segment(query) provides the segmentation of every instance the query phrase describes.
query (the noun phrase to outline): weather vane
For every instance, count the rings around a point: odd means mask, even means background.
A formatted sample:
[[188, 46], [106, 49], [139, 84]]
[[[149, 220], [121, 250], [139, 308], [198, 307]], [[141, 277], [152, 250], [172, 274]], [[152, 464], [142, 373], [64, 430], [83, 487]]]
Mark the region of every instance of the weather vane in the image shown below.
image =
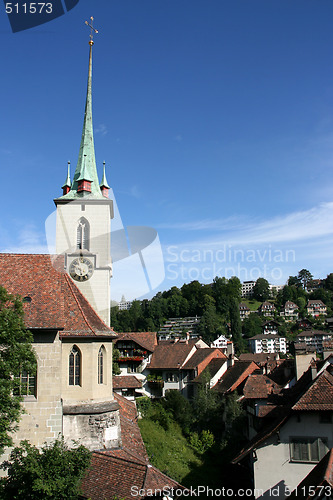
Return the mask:
[[92, 16], [90, 19], [91, 20], [91, 24], [87, 21], [85, 21], [85, 24], [91, 28], [90, 37], [89, 45], [93, 45], [93, 35], [94, 33], [98, 33], [98, 30], [93, 27], [93, 23], [94, 19]]

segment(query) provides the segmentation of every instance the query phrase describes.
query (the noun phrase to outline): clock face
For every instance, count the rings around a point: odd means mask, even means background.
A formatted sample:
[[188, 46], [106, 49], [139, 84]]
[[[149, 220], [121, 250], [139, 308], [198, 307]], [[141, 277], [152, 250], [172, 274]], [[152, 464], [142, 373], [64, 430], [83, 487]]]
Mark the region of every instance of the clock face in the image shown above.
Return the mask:
[[91, 278], [92, 274], [93, 274], [94, 268], [93, 264], [89, 258], [83, 257], [78, 257], [73, 260], [70, 265], [69, 269], [69, 273], [72, 278], [77, 281], [81, 282], [86, 281]]

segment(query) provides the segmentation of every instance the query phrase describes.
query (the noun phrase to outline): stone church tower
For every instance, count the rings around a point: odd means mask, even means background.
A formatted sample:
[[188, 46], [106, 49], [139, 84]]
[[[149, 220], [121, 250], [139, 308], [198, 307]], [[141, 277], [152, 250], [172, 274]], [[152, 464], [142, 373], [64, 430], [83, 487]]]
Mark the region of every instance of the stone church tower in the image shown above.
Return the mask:
[[110, 326], [110, 281], [112, 267], [110, 249], [110, 236], [111, 232], [110, 221], [113, 217], [113, 203], [108, 197], [109, 186], [106, 179], [105, 162], [103, 166], [103, 176], [100, 184], [98, 177], [95, 156], [92, 117], [92, 55], [93, 41], [91, 35], [90, 40], [88, 79], [85, 112], [79, 156], [73, 180], [70, 180], [70, 165], [68, 165], [68, 172], [66, 182], [62, 187], [63, 195], [54, 200], [57, 208], [56, 241], [56, 255], [64, 255], [65, 270], [91, 305], [107, 325]]

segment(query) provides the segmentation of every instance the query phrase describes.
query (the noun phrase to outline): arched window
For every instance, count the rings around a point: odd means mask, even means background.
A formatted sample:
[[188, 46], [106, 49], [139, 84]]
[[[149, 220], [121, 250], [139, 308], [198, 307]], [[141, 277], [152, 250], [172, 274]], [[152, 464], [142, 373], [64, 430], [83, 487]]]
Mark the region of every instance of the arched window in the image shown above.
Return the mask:
[[82, 217], [81, 217], [78, 223], [77, 230], [77, 249], [83, 250], [81, 249], [89, 250], [90, 231], [90, 227], [89, 223], [86, 218]]
[[104, 382], [104, 374], [105, 358], [106, 354], [105, 347], [103, 346], [100, 347], [98, 354], [98, 384], [103, 384]]
[[71, 350], [71, 351], [69, 355], [69, 385], [81, 385], [81, 353], [77, 346], [75, 345], [74, 345]]

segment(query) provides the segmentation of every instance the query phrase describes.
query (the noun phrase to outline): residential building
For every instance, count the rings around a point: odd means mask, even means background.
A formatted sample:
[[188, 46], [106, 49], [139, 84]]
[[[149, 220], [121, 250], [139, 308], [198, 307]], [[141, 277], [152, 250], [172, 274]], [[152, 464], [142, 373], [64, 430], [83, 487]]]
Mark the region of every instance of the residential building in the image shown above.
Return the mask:
[[326, 455], [333, 446], [333, 428], [332, 424], [333, 408], [333, 388], [332, 361], [327, 361], [318, 373], [310, 368], [301, 378], [296, 385], [277, 396], [280, 400], [276, 407], [271, 407], [268, 416], [267, 423], [263, 428], [235, 458], [232, 463], [248, 461], [253, 474], [255, 497], [263, 499], [275, 497], [282, 500], [290, 494], [296, 487]]
[[214, 347], [220, 349], [227, 356], [233, 355], [234, 353], [234, 349], [233, 342], [225, 336], [221, 335], [211, 343], [210, 347]]
[[223, 358], [212, 358], [204, 370], [193, 380], [193, 384], [198, 384], [207, 383], [207, 379], [209, 382], [209, 388], [213, 388], [217, 384], [224, 374], [229, 366], [231, 366], [229, 359]]
[[265, 301], [260, 305], [258, 309], [258, 313], [266, 317], [270, 317], [274, 316], [276, 309], [274, 304], [267, 301]]
[[119, 352], [118, 364], [121, 372], [120, 375], [136, 374], [138, 380], [142, 380], [146, 377], [142, 374], [150, 360], [153, 352], [157, 345], [157, 337], [155, 332], [132, 332], [128, 333], [119, 333], [114, 342], [115, 347]]
[[135, 398], [143, 395], [144, 393], [142, 386], [142, 380], [139, 380], [136, 376], [132, 375], [127, 375], [125, 376], [119, 375], [113, 377], [113, 390], [115, 394], [118, 394], [130, 400], [135, 400]]
[[251, 298], [253, 294], [253, 289], [255, 285], [256, 282], [254, 281], [244, 281], [242, 284], [241, 292], [241, 296], [244, 298]]
[[243, 320], [250, 315], [251, 311], [250, 309], [245, 303], [241, 302], [239, 305], [239, 307], [240, 319]]
[[275, 297], [278, 293], [279, 291], [283, 289], [285, 285], [271, 285], [270, 283], [269, 288], [271, 297]]
[[197, 338], [198, 336], [196, 332], [196, 329], [200, 322], [201, 318], [197, 316], [193, 317], [175, 318], [170, 318], [165, 322], [163, 326], [158, 332], [158, 340], [165, 340], [187, 338]]
[[286, 337], [281, 337], [276, 334], [261, 334], [254, 336], [249, 339], [249, 344], [251, 352], [256, 353], [281, 353], [285, 354], [287, 351]]
[[293, 500], [297, 498], [307, 499], [316, 498], [316, 500], [328, 500], [333, 498], [333, 449], [331, 449], [317, 465], [312, 470], [297, 486], [293, 492], [287, 497]]
[[129, 310], [131, 308], [133, 301], [127, 301], [124, 299], [119, 302], [117, 306], [119, 311]]
[[206, 367], [213, 358], [227, 359], [221, 350], [216, 348], [210, 348], [201, 340], [192, 339], [188, 341], [178, 341], [173, 343], [165, 341], [159, 343], [155, 349], [150, 362], [146, 367], [147, 381], [145, 387], [146, 391], [153, 397], [159, 397], [164, 396], [166, 391], [170, 389], [175, 389], [180, 391], [185, 397], [190, 398], [193, 396], [193, 390], [192, 382]]
[[305, 343], [307, 348], [312, 346], [318, 354], [323, 352], [323, 342], [329, 341], [333, 339], [333, 332], [328, 332], [317, 330], [305, 330], [305, 331], [298, 333], [296, 341], [300, 343]]
[[252, 361], [235, 361], [233, 365], [228, 368], [215, 386], [213, 390], [215, 390], [222, 395], [226, 395], [231, 393], [235, 391], [239, 394], [242, 394], [243, 389], [248, 376], [254, 372], [259, 371], [258, 365]]
[[270, 321], [266, 321], [262, 326], [262, 333], [265, 334], [278, 334], [279, 332], [279, 326], [280, 326], [278, 322], [274, 320], [268, 320]]
[[307, 304], [307, 313], [313, 317], [317, 317], [321, 315], [326, 317], [327, 311], [327, 307], [321, 300], [317, 299], [315, 300], [309, 300]]
[[291, 301], [287, 301], [284, 306], [280, 313], [280, 316], [284, 317], [286, 321], [296, 321], [298, 318], [299, 311], [299, 307], [293, 302]]

